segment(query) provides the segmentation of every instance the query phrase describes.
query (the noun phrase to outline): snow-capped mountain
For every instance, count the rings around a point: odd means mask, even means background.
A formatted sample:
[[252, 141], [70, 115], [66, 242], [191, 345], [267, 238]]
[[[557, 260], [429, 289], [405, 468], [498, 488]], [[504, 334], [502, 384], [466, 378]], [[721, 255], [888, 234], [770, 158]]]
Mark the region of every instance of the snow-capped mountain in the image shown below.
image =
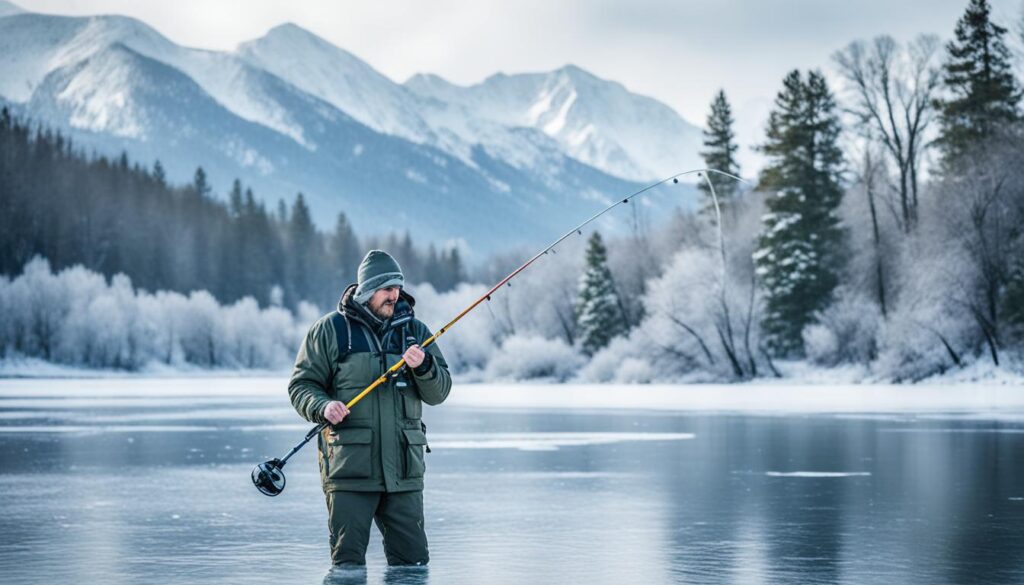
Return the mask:
[[293, 24], [283, 24], [272, 29], [263, 37], [240, 45], [235, 53], [242, 59], [333, 105], [374, 130], [408, 139], [417, 143], [432, 143], [432, 132], [420, 115], [416, 97], [350, 53]]
[[[598, 101], [625, 89], [592, 76], [566, 111], [562, 127], [541, 113], [525, 122], [520, 112], [530, 93], [549, 87], [525, 75], [520, 93], [490, 80], [471, 89], [448, 85], [448, 95], [434, 87], [444, 83], [434, 78], [417, 79], [404, 86], [393, 82], [356, 57], [294, 25], [283, 25], [229, 53], [182, 48], [138, 20], [117, 16], [78, 18], [28, 13], [0, 0], [0, 47], [0, 100], [16, 111], [66, 131], [79, 145], [113, 155], [125, 150], [137, 161], [161, 160], [173, 181], [186, 182], [201, 164], [217, 188], [223, 189], [237, 176], [270, 201], [304, 191], [320, 224], [328, 228], [343, 210], [363, 234], [410, 229], [417, 237], [440, 241], [463, 240], [481, 250], [547, 238], [604, 202], [635, 189], [639, 173], [636, 153], [610, 142], [623, 116], [609, 113], [610, 124], [596, 118]], [[587, 121], [604, 129], [568, 149], [572, 128]], [[672, 194], [674, 202], [693, 200], [692, 188]], [[511, 110], [498, 112], [503, 102]], [[671, 126], [664, 118], [653, 122]]]
[[457, 86], [437, 76], [420, 74], [409, 79], [404, 85], [420, 95], [434, 98], [448, 108], [460, 107], [460, 114], [468, 113], [472, 118], [491, 121], [504, 126], [535, 128], [556, 141], [564, 151], [578, 160], [617, 176], [642, 181], [670, 175], [684, 169], [700, 167], [701, 130], [685, 121], [669, 107], [651, 98], [630, 93], [619, 83], [600, 79], [582, 69], [570, 65], [549, 73], [509, 75], [497, 74], [476, 85], [468, 87]]
[[654, 100], [629, 93], [618, 83], [605, 81], [572, 66], [547, 74], [495, 76], [479, 85], [468, 88], [457, 87], [436, 76], [420, 75], [399, 86], [353, 55], [293, 24], [286, 24], [274, 28], [263, 37], [241, 45], [235, 52], [247, 61], [332, 104], [373, 129], [436, 147], [472, 165], [473, 150], [476, 146], [520, 169], [544, 173], [543, 163], [551, 150], [561, 151], [578, 160], [613, 175], [632, 180], [646, 181], [698, 166], [700, 130], [686, 123], [674, 111]]
[[[0, 87], [0, 95], [16, 102], [24, 102], [32, 96], [37, 86], [52, 72], [85, 61], [110, 46], [121, 45], [138, 54], [174, 67], [190, 77], [214, 99], [241, 118], [265, 125], [311, 148], [287, 111], [268, 94], [272, 85], [282, 83], [233, 55], [180, 47], [141, 22], [127, 17], [113, 16], [78, 18], [33, 14], [21, 14], [0, 25], [3, 34], [0, 47], [17, 68], [5, 68]], [[102, 100], [103, 93], [90, 100], [89, 107], [97, 109], [87, 120], [97, 125], [84, 125], [86, 119], [79, 119], [75, 127], [121, 134], [138, 130], [113, 128], [104, 124], [105, 120], [119, 117], [119, 113], [107, 111], [123, 108], [120, 100]], [[101, 92], [116, 92], [117, 84], [95, 78], [94, 83], [109, 86]], [[89, 80], [81, 80], [77, 90], [85, 91], [81, 84], [89, 85]], [[64, 102], [73, 97], [66, 94]]]
[[[338, 107], [373, 129], [437, 147], [472, 165], [472, 149], [477, 145], [521, 168], [532, 168], [552, 147], [607, 173], [632, 180], [647, 181], [699, 165], [700, 129], [684, 121], [672, 109], [653, 99], [630, 93], [619, 83], [603, 80], [572, 65], [547, 74], [495, 75], [480, 84], [462, 88], [433, 75], [415, 75], [403, 85], [394, 83], [354, 55], [291, 23], [274, 27], [265, 36], [241, 45], [235, 53], [249, 62]], [[534, 128], [538, 133], [525, 140], [522, 128]]]

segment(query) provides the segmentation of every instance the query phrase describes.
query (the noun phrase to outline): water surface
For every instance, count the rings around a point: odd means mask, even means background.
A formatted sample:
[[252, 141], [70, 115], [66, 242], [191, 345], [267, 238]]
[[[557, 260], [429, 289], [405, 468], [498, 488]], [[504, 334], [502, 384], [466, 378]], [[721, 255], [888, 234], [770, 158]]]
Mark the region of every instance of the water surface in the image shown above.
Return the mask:
[[1024, 418], [1019, 416], [807, 415], [752, 416], [740, 414], [435, 407], [424, 412], [433, 453], [427, 456], [426, 520], [432, 560], [428, 571], [388, 571], [375, 528], [365, 573], [329, 574], [325, 501], [319, 487], [313, 447], [300, 452], [287, 467], [288, 487], [279, 498], [265, 498], [252, 487], [248, 475], [254, 463], [285, 453], [307, 430], [281, 396], [210, 395], [145, 397], [147, 381], [140, 379], [138, 395], [98, 398], [75, 395], [74, 381], [48, 382], [47, 396], [0, 396], [0, 495], [0, 574], [4, 583], [319, 583], [323, 582], [416, 583], [1024, 583]]

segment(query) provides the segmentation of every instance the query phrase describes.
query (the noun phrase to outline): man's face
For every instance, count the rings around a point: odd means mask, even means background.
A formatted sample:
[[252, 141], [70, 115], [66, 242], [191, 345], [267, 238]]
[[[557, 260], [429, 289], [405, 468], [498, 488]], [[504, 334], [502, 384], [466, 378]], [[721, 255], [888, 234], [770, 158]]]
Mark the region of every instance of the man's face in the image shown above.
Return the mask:
[[390, 287], [382, 288], [375, 291], [368, 302], [368, 306], [371, 312], [381, 320], [388, 320], [393, 314], [395, 304], [399, 297], [400, 286], [392, 286]]

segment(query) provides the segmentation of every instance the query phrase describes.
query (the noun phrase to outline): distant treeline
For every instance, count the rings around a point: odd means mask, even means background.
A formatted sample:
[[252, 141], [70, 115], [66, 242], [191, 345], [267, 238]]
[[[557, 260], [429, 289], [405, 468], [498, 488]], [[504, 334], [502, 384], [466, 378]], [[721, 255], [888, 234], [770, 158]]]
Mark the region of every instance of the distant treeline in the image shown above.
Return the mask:
[[317, 231], [302, 193], [297, 194], [289, 206], [282, 198], [272, 212], [236, 179], [224, 201], [214, 195], [203, 168], [197, 168], [191, 185], [170, 185], [158, 160], [148, 169], [123, 154], [115, 160], [86, 153], [61, 133], [13, 116], [5, 107], [0, 113], [0, 274], [17, 275], [34, 255], [46, 257], [56, 270], [79, 264], [110, 277], [121, 272], [130, 276], [136, 287], [152, 291], [209, 291], [225, 304], [252, 295], [261, 305], [282, 304], [293, 308], [304, 299], [324, 309], [333, 306], [345, 285], [355, 280], [357, 264], [368, 247], [384, 247], [398, 258], [410, 282], [428, 282], [439, 290], [448, 290], [466, 277], [458, 250], [417, 249], [408, 233], [360, 241], [343, 212], [338, 215], [333, 232]]

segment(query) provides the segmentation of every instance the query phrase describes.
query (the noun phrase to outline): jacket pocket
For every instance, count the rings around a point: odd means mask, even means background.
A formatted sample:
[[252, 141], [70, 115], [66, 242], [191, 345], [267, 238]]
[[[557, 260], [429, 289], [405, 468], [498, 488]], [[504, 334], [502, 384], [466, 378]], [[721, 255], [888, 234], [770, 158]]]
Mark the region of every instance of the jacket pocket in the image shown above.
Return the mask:
[[335, 435], [329, 435], [328, 443], [329, 479], [363, 479], [371, 477], [372, 467], [372, 446], [373, 430], [369, 428], [349, 428], [340, 430]]
[[399, 388], [403, 405], [404, 418], [417, 420], [422, 417], [422, 402], [414, 386], [407, 383], [408, 385]]
[[427, 443], [425, 433], [419, 429], [403, 429], [406, 444], [405, 455], [405, 478], [410, 479], [422, 478], [425, 472], [424, 447]]

